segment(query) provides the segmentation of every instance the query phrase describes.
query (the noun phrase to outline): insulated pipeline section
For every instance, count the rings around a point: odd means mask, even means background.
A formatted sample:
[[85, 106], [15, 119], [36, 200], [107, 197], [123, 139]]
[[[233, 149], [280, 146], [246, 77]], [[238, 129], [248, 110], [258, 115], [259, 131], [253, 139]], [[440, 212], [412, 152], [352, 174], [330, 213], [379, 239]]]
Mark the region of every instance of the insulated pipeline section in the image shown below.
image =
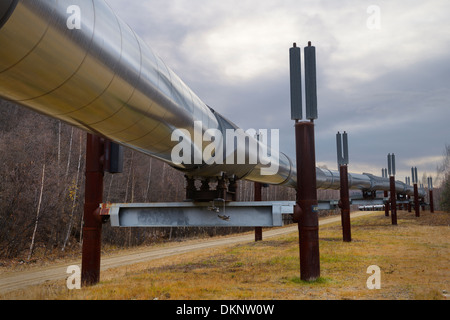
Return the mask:
[[[349, 189], [355, 189], [371, 191], [389, 191], [390, 187], [390, 182], [389, 178], [378, 177], [368, 173], [358, 174], [352, 173], [348, 173]], [[336, 190], [340, 189], [340, 172], [321, 168], [316, 168], [317, 189], [332, 189]], [[397, 193], [413, 196], [414, 194], [414, 188], [400, 181], [395, 181], [395, 188]], [[419, 193], [421, 197], [425, 197], [425, 190], [421, 189]]]

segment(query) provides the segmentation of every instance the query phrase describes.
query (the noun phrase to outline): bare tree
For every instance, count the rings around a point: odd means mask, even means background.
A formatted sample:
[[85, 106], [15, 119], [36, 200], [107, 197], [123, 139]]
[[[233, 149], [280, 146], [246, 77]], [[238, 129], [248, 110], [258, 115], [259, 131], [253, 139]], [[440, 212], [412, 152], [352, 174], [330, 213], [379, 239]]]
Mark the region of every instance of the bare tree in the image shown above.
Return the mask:
[[67, 178], [69, 172], [71, 157], [72, 150], [73, 138], [74, 129], [72, 126], [71, 131], [71, 133], [69, 145], [68, 158], [66, 167], [65, 178]]
[[44, 162], [42, 172], [41, 185], [39, 199], [36, 215], [34, 229], [31, 242], [30, 249], [28, 257], [28, 260], [30, 260], [34, 249], [35, 238], [39, 220], [43, 193], [44, 188], [45, 170], [45, 164]]
[[446, 173], [450, 172], [450, 145], [446, 145], [445, 148], [443, 155], [443, 160], [442, 164], [438, 165], [436, 169], [437, 173], [437, 177], [435, 183], [435, 184], [439, 184], [441, 179], [444, 179], [446, 174]]
[[[72, 231], [72, 228], [74, 220], [74, 213], [76, 206], [76, 202], [78, 193], [79, 185], [79, 180], [81, 165], [82, 156], [81, 131], [80, 134], [80, 139], [79, 154], [77, 170], [76, 177], [74, 183], [74, 187], [72, 191], [71, 189], [70, 197], [72, 198], [72, 202], [70, 218], [69, 226], [67, 232], [62, 248], [62, 251], [64, 251], [70, 235]], [[71, 139], [72, 141], [72, 137], [71, 135]]]
[[153, 158], [150, 157], [149, 160], [149, 165], [147, 181], [147, 186], [145, 194], [145, 201], [148, 202], [149, 200], [148, 196], [149, 196], [150, 187], [152, 172], [152, 168]]
[[440, 192], [438, 193], [439, 197], [439, 204], [441, 209], [447, 212], [450, 212], [450, 145], [446, 145], [444, 153], [444, 159], [441, 165], [437, 167], [437, 172], [438, 176], [437, 179], [437, 183], [440, 183]]

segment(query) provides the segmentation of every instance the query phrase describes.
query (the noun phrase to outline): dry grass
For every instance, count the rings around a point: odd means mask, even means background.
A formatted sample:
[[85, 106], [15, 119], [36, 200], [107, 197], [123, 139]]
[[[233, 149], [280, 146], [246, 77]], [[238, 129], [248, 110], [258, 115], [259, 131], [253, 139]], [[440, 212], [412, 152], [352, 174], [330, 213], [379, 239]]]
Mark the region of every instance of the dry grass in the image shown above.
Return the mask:
[[[445, 298], [443, 292], [449, 292], [450, 214], [424, 212], [420, 218], [415, 218], [413, 213], [400, 211], [398, 215], [398, 226], [392, 226], [390, 218], [383, 217], [385, 212], [352, 221], [352, 242], [343, 244], [340, 223], [320, 228], [321, 278], [312, 284], [299, 281], [298, 234], [293, 234], [260, 242], [202, 251], [102, 272], [102, 282], [93, 287], [72, 291], [67, 290], [63, 281], [43, 285], [19, 294], [27, 299], [120, 299], [199, 300], [219, 299], [223, 300], [268, 299], [286, 300], [299, 299], [421, 299], [428, 300]], [[381, 269], [381, 290], [366, 289], [367, 268], [371, 265], [378, 265]], [[15, 299], [16, 292], [3, 298]]]

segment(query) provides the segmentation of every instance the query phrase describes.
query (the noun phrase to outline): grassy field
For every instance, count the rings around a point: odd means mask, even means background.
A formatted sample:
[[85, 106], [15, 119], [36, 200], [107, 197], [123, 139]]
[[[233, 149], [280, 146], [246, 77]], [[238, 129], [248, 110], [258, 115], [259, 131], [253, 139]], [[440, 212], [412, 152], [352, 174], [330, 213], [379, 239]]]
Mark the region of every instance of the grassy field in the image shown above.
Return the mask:
[[[343, 243], [340, 223], [324, 226], [320, 230], [321, 278], [311, 284], [300, 280], [298, 234], [296, 233], [260, 242], [202, 251], [119, 268], [103, 272], [101, 283], [93, 287], [70, 291], [66, 287], [64, 281], [50, 283], [29, 289], [25, 292], [8, 294], [5, 299], [76, 299], [99, 300], [110, 299], [207, 300], [212, 299], [225, 300], [269, 299], [284, 300], [364, 299], [389, 300], [395, 299], [410, 300], [423, 300], [446, 299], [446, 295], [450, 290], [450, 214], [424, 212], [420, 218], [414, 217], [414, 213], [398, 211], [398, 226], [392, 226], [390, 218], [385, 217], [383, 212], [367, 217], [352, 220], [352, 243]], [[369, 290], [366, 285], [369, 275], [366, 268], [375, 264], [381, 268], [381, 290]]]

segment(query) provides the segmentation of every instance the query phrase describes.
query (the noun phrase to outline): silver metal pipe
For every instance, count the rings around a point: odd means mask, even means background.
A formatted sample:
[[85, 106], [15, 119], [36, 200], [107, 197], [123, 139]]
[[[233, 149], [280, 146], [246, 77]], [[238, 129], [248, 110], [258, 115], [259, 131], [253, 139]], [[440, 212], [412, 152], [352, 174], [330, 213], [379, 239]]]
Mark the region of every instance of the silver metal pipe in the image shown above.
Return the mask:
[[[352, 173], [348, 173], [349, 189], [357, 189], [371, 191], [389, 191], [390, 187], [390, 182], [389, 178], [382, 177], [378, 177], [368, 173], [358, 174]], [[339, 171], [335, 171], [321, 168], [316, 168], [317, 186], [318, 189], [331, 189], [340, 190], [340, 176]], [[396, 192], [402, 194], [414, 196], [414, 188], [400, 181], [396, 181]], [[419, 194], [422, 198], [426, 195], [424, 190], [419, 190]]]
[[[296, 187], [296, 176], [295, 163], [284, 154], [272, 149], [269, 154], [279, 159], [279, 171], [272, 175], [265, 175], [260, 171], [267, 167], [268, 159], [259, 157], [255, 165], [247, 160], [254, 157], [254, 151], [242, 145], [224, 152], [224, 160], [239, 152], [244, 152], [247, 164], [208, 164], [204, 162], [197, 164], [177, 164], [173, 162], [171, 152], [179, 142], [171, 139], [174, 129], [184, 129], [190, 134], [185, 137], [193, 148], [193, 154], [201, 153], [210, 142], [195, 140], [195, 122], [201, 122], [201, 135], [209, 129], [215, 129], [222, 133], [229, 129], [238, 129], [236, 125], [206, 105], [113, 11], [104, 0], [2, 0], [0, 7], [0, 97], [87, 131], [110, 139], [130, 148], [160, 159], [191, 176], [221, 176], [224, 172], [229, 176], [258, 182]], [[339, 184], [339, 174], [317, 170], [318, 188], [336, 188]], [[350, 188], [372, 188], [372, 179], [366, 175], [350, 174]], [[251, 135], [242, 133], [251, 143], [261, 144]], [[227, 136], [223, 134], [223, 147]], [[376, 187], [386, 188], [384, 183]]]

